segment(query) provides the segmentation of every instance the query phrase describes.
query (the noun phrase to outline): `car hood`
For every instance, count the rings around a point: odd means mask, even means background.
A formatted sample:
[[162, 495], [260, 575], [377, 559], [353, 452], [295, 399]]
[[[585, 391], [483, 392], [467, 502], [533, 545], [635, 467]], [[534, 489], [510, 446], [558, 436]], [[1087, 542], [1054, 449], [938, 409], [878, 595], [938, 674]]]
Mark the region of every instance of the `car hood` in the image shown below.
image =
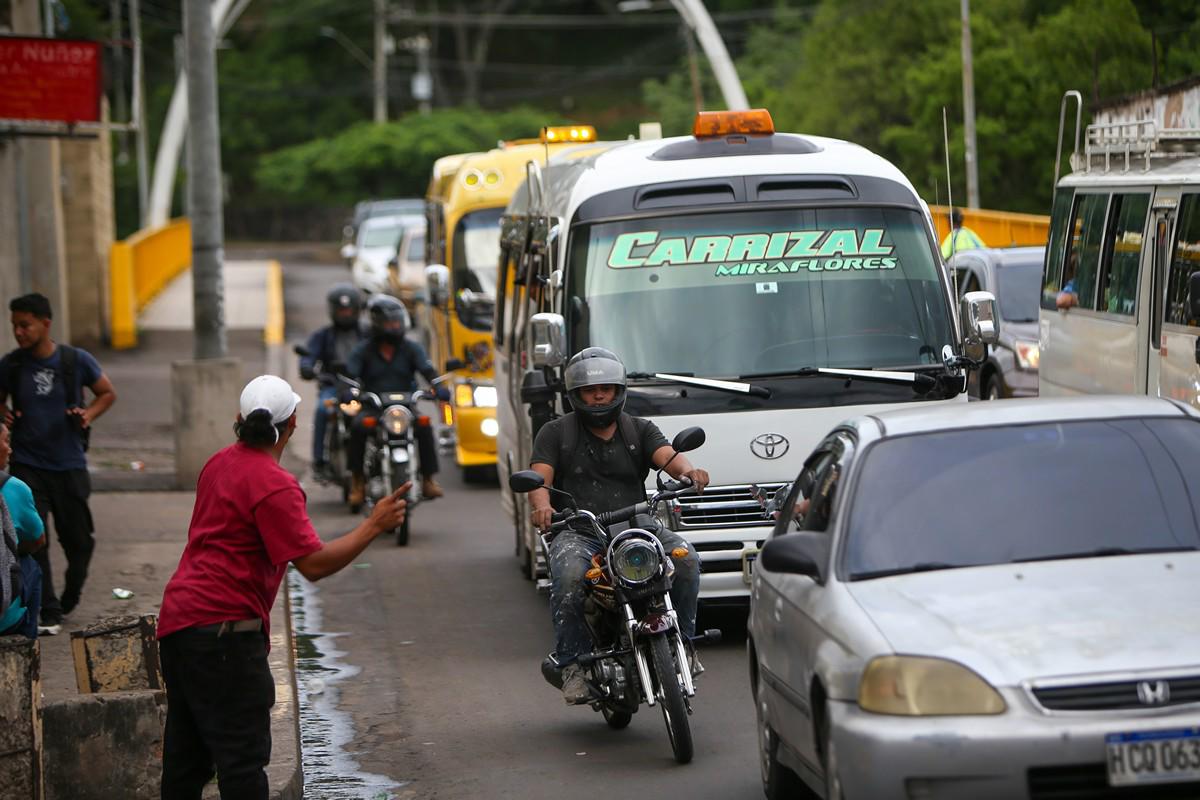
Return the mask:
[[896, 653], [947, 658], [966, 664], [994, 684], [1012, 686], [1031, 679], [1200, 665], [1200, 552], [1064, 560], [959, 569], [896, 576], [846, 583], [847, 589], [873, 621]]
[[395, 253], [395, 248], [383, 247], [377, 248], [364, 248], [359, 250], [356, 256], [358, 260], [374, 270], [385, 270], [390, 259], [394, 257]]

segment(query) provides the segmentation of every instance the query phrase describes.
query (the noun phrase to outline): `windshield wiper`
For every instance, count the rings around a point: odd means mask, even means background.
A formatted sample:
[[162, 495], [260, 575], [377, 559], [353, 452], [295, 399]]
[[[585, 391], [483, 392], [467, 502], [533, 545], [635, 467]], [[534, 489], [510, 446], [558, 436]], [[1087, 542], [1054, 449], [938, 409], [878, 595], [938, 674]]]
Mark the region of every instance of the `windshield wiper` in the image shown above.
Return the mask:
[[941, 562], [922, 562], [917, 564], [901, 567], [853, 573], [849, 576], [851, 580], [866, 580], [904, 574], [945, 570], [973, 566], [966, 564], [952, 564]]
[[697, 378], [689, 374], [680, 374], [633, 372], [626, 377], [633, 380], [648, 380], [652, 379], [727, 392], [767, 398], [771, 397], [771, 391], [767, 388], [747, 383], [701, 378]]
[[804, 377], [825, 376], [834, 378], [894, 384], [910, 384], [917, 393], [925, 394], [933, 390], [938, 384], [937, 378], [923, 373], [902, 371], [863, 369], [848, 369], [813, 367], [804, 367], [799, 369], [762, 373], [755, 373], [739, 376], [740, 380], [762, 379], [776, 377]]
[[1195, 547], [1177, 546], [1165, 546], [1154, 548], [1140, 548], [1104, 547], [1082, 552], [1055, 554], [1015, 559], [1011, 563], [1028, 563], [1048, 561], [1131, 555], [1183, 552], [1193, 552], [1200, 549]]

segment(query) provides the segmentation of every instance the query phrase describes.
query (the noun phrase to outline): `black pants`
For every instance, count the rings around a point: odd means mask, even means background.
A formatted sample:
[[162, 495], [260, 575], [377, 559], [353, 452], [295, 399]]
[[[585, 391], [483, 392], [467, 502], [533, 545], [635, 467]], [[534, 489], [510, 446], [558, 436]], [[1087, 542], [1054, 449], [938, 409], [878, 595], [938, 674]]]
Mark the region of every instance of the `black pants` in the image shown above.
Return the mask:
[[270, 710], [275, 702], [275, 685], [267, 659], [266, 638], [261, 631], [220, 635], [187, 629], [168, 635], [159, 641], [161, 664], [167, 692], [168, 707], [163, 746], [162, 800], [200, 800], [203, 788], [216, 772], [221, 800], [266, 800], [269, 790], [265, 770], [271, 755]]
[[[420, 464], [421, 477], [433, 477], [439, 470], [437, 450], [432, 423], [423, 425], [418, 420], [413, 426]], [[348, 466], [352, 473], [362, 474], [368, 430], [363, 426], [362, 421], [365, 416], [374, 416], [377, 420], [377, 415], [371, 415], [360, 412], [351, 425], [347, 451]]]
[[55, 624], [61, 621], [62, 615], [71, 611], [78, 605], [94, 548], [94, 525], [88, 502], [90, 494], [90, 480], [87, 470], [53, 471], [13, 462], [10, 473], [28, 484], [32, 492], [37, 510], [48, 532], [49, 528], [48, 516], [53, 516], [55, 530], [67, 561], [64, 587], [61, 598], [55, 593], [49, 555], [50, 547], [45, 547], [35, 553], [34, 557], [42, 572], [42, 605], [41, 618], [45, 624]]

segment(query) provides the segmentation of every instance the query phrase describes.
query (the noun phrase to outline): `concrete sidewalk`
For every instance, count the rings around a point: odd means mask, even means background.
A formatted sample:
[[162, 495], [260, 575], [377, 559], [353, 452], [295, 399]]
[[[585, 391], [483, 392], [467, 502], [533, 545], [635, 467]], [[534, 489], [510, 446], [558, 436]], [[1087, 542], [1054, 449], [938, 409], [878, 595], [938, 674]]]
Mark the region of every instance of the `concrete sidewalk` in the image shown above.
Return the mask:
[[[157, 613], [164, 588], [184, 548], [195, 492], [175, 490], [170, 374], [172, 361], [192, 359], [190, 275], [183, 275], [149, 305], [141, 320], [140, 347], [131, 351], [98, 350], [93, 352], [117, 390], [118, 402], [95, 426], [89, 460], [93, 481], [92, 509], [96, 530], [96, 549], [80, 604], [67, 619], [60, 635], [40, 637], [42, 686], [45, 704], [79, 702], [69, 634], [110, 616]], [[242, 359], [245, 379], [283, 367], [281, 347], [264, 344], [264, 326], [272, 324], [267, 311], [275, 301], [282, 309], [282, 296], [272, 298], [268, 263], [228, 261], [226, 267], [226, 315], [230, 355]], [[286, 589], [281, 591], [272, 616], [271, 665], [276, 678], [277, 699], [273, 714], [273, 752], [269, 775], [273, 798], [299, 799], [304, 794], [293, 664], [293, 644]], [[45, 766], [48, 799], [101, 796], [80, 791], [91, 782], [64, 763], [59, 769], [48, 760]], [[120, 752], [119, 741], [93, 743], [71, 742], [68, 752], [113, 753], [116, 758], [147, 756]], [[65, 561], [52, 533], [50, 559], [60, 591]], [[129, 589], [134, 595], [125, 601], [113, 596], [113, 589]], [[108, 796], [134, 796], [133, 787], [119, 787], [122, 791]], [[285, 466], [298, 470], [304, 463], [285, 458]], [[62, 752], [48, 739], [45, 753]], [[92, 762], [91, 768], [100, 774], [105, 768]], [[234, 441], [231, 414], [229, 440]]]

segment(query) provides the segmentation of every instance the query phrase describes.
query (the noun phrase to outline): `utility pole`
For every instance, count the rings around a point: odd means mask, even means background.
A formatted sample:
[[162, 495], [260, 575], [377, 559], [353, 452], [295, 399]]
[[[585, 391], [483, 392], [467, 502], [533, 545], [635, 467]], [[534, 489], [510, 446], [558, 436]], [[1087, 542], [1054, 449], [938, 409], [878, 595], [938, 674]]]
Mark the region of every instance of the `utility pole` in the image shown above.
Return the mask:
[[137, 122], [135, 137], [139, 207], [139, 221], [142, 228], [147, 227], [149, 211], [149, 178], [146, 113], [145, 106], [143, 51], [141, 33], [139, 0], [129, 0], [130, 28], [133, 41], [133, 116]]
[[374, 57], [373, 61], [374, 81], [374, 123], [383, 123], [387, 122], [387, 56], [385, 44], [386, 34], [386, 0], [374, 0]]
[[[116, 78], [114, 82], [115, 102], [114, 116], [119, 121], [124, 122], [130, 119], [126, 101], [125, 80], [125, 47], [123, 39], [122, 0], [110, 0], [110, 14], [112, 26], [112, 38], [115, 44], [113, 48], [113, 64]], [[119, 151], [117, 162], [123, 165], [129, 161], [128, 134], [122, 130], [117, 136]]]
[[965, 159], [967, 178], [967, 208], [980, 208], [978, 175], [973, 70], [969, 0], [961, 0], [962, 54], [963, 79]]
[[222, 184], [216, 74], [215, 35], [211, 0], [183, 0], [187, 71], [187, 99], [190, 118], [188, 160], [188, 191], [191, 219], [194, 332], [194, 357], [198, 360], [224, 358], [227, 352], [224, 322], [222, 265], [223, 257]]

